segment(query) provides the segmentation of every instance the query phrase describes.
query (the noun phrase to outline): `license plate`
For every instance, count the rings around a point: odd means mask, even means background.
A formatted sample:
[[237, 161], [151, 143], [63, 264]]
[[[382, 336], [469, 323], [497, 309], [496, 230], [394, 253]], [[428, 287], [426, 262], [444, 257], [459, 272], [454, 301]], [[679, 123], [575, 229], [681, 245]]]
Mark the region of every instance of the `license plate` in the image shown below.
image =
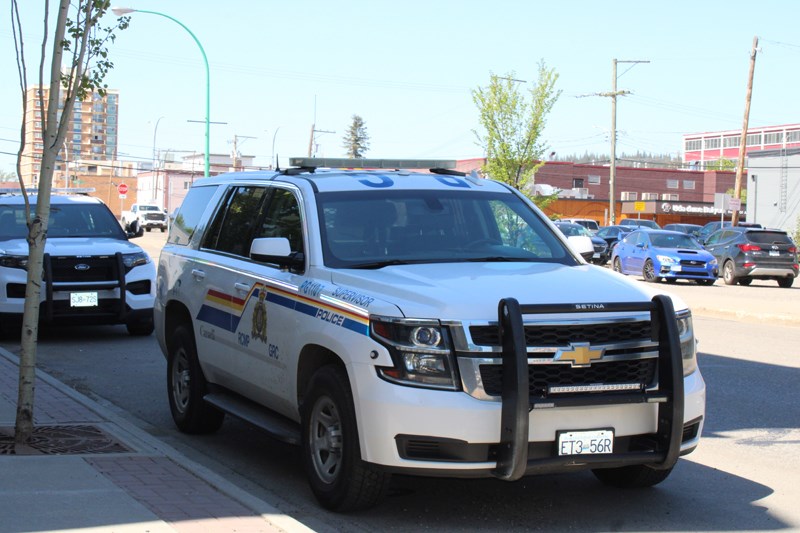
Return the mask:
[[780, 254], [780, 252], [778, 251], [769, 251], [769, 256], [779, 256]]
[[562, 456], [569, 455], [602, 454], [613, 453], [613, 430], [594, 430], [592, 431], [567, 431], [558, 434], [558, 455]]
[[670, 269], [674, 272], [681, 272], [682, 270], [682, 265], [681, 265], [673, 264], [675, 265], [671, 265]]
[[81, 292], [79, 293], [70, 293], [70, 307], [94, 307], [98, 305], [98, 292]]

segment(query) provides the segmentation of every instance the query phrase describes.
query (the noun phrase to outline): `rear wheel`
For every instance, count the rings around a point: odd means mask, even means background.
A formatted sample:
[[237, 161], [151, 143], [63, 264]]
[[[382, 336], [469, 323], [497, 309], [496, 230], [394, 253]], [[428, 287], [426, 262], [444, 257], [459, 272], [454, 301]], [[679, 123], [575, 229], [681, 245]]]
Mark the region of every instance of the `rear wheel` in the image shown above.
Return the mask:
[[391, 476], [362, 461], [352, 393], [346, 371], [339, 366], [329, 365], [319, 369], [311, 380], [302, 405], [303, 461], [312, 491], [321, 505], [327, 509], [342, 512], [369, 508], [380, 502], [386, 494]]
[[793, 284], [794, 278], [792, 277], [786, 277], [784, 278], [780, 278], [777, 280], [779, 287], [784, 288], [790, 288]]
[[191, 331], [188, 327], [181, 325], [174, 330], [169, 349], [167, 367], [167, 384], [170, 409], [175, 424], [182, 432], [195, 434], [212, 433], [219, 429], [224, 419], [224, 413], [205, 402], [203, 398], [207, 391], [207, 384], [198, 361], [194, 338]]
[[735, 285], [738, 281], [734, 273], [734, 266], [732, 261], [728, 260], [723, 266], [722, 271], [722, 275], [724, 282], [728, 285]]
[[657, 470], [645, 465], [632, 465], [623, 467], [606, 469], [593, 469], [592, 472], [600, 481], [607, 485], [619, 488], [643, 488], [650, 487], [662, 482], [670, 475], [672, 468], [664, 470]]
[[742, 278], [738, 280], [739, 285], [746, 286], [750, 285], [752, 282], [753, 281], [752, 278]]
[[650, 282], [657, 282], [660, 280], [656, 275], [654, 265], [651, 259], [647, 259], [644, 265], [642, 274], [645, 281]]

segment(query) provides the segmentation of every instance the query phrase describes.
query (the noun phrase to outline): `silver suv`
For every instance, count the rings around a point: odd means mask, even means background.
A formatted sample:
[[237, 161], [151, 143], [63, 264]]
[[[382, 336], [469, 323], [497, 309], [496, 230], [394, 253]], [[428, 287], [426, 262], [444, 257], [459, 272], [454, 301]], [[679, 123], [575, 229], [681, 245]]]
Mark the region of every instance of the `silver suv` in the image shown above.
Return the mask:
[[[128, 240], [138, 235], [125, 232], [107, 206], [98, 199], [79, 194], [54, 194], [51, 198], [51, 207], [45, 251], [40, 316], [41, 323], [62, 325], [75, 324], [125, 324], [130, 335], [150, 335], [153, 330], [153, 305], [155, 294], [155, 267], [147, 253]], [[19, 332], [24, 305], [27, 280], [28, 250], [24, 199], [19, 193], [0, 192], [0, 333]], [[30, 201], [35, 205], [37, 197], [31, 194]]]

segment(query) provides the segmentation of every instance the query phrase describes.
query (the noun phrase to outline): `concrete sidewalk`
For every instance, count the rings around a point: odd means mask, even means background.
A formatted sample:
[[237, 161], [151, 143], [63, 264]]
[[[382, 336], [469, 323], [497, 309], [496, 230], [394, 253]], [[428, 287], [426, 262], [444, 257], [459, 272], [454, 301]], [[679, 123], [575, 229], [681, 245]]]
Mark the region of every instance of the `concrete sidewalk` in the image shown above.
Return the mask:
[[0, 532], [84, 531], [145, 532], [197, 532], [201, 531], [274, 532], [304, 532], [310, 529], [198, 464], [38, 369], [35, 393], [35, 429], [30, 449], [22, 454], [15, 454], [13, 440], [18, 388], [18, 358], [0, 347]]

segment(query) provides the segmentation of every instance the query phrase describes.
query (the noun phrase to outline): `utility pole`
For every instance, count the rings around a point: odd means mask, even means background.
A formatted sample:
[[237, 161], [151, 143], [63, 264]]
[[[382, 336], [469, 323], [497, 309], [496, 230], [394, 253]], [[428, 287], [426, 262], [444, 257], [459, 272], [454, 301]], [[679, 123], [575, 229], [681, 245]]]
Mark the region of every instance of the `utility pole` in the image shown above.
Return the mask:
[[617, 63], [628, 63], [633, 64], [628, 70], [636, 64], [651, 62], [647, 60], [622, 60], [612, 59], [612, 88], [611, 92], [599, 93], [595, 93], [596, 96], [610, 97], [612, 100], [612, 110], [610, 158], [609, 181], [609, 225], [614, 225], [616, 221], [616, 204], [615, 195], [616, 167], [616, 141], [617, 133], [616, 126], [617, 104], [617, 96], [623, 96], [631, 93], [626, 90], [617, 90], [617, 81], [619, 76], [617, 74]]
[[308, 158], [316, 157], [316, 145], [315, 141], [316, 133], [336, 133], [335, 131], [319, 130], [316, 129], [316, 96], [315, 94], [314, 105], [314, 120], [311, 127], [310, 137], [308, 151]]
[[238, 139], [256, 139], [256, 137], [248, 136], [241, 136], [234, 134], [233, 147], [232, 160], [234, 172], [239, 170], [239, 160]]
[[[758, 43], [758, 37], [754, 36], [750, 58], [750, 62], [745, 107], [742, 130], [740, 139], [739, 154], [735, 180], [734, 195], [734, 199], [741, 200], [741, 180], [743, 172], [746, 149], [746, 141], [749, 122], [749, 118], [755, 65]], [[731, 222], [733, 226], [738, 225], [739, 217], [739, 209], [733, 210]]]

